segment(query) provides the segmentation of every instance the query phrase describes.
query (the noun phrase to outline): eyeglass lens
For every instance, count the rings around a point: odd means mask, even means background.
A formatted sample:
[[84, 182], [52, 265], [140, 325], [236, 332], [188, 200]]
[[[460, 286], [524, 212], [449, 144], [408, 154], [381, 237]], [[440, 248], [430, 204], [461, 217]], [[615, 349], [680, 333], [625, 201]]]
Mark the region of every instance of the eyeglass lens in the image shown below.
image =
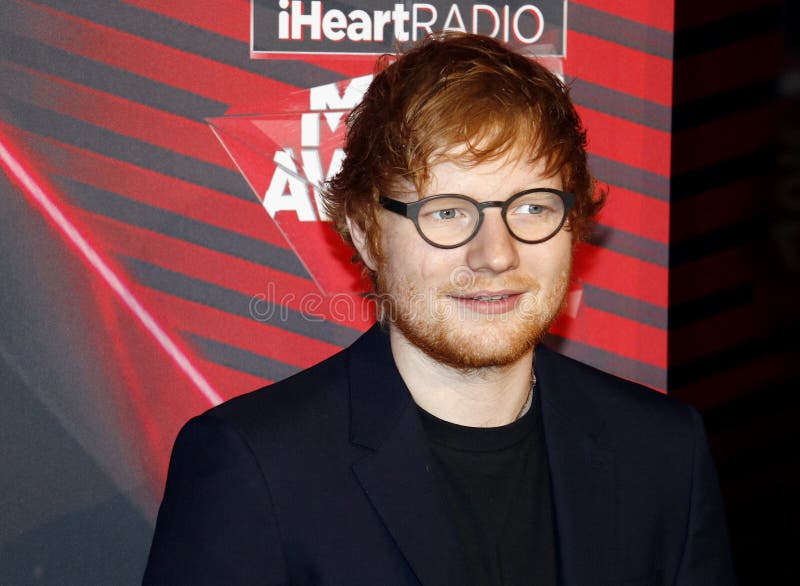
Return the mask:
[[[453, 246], [467, 241], [473, 234], [480, 220], [480, 211], [475, 202], [457, 197], [439, 197], [427, 201], [419, 210], [418, 221], [419, 229], [429, 241], [442, 246]], [[554, 193], [544, 192], [523, 193], [509, 201], [505, 210], [505, 218], [508, 228], [517, 238], [527, 241], [544, 240], [556, 232], [562, 223], [565, 211], [563, 199]]]

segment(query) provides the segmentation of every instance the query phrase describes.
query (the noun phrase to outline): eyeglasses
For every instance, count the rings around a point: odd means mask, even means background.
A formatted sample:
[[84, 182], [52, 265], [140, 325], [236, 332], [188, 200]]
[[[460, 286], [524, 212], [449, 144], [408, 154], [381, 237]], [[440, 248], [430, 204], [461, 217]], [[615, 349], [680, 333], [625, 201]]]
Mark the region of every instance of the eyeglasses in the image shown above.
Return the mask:
[[430, 196], [408, 204], [382, 195], [378, 201], [385, 209], [406, 217], [413, 221], [420, 236], [428, 243], [438, 248], [449, 249], [464, 245], [476, 236], [484, 219], [484, 209], [498, 206], [507, 229], [514, 238], [524, 243], [537, 244], [552, 238], [562, 227], [570, 210], [574, 204], [574, 194], [550, 188], [533, 188], [515, 194], [504, 201], [490, 201], [480, 202], [461, 194], [445, 194]]

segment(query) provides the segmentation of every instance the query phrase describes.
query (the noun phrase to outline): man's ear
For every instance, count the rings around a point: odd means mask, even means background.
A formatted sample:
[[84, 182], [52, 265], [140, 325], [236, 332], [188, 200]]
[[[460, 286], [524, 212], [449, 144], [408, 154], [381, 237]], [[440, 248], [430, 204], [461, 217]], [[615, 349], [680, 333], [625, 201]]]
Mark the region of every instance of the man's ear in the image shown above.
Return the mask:
[[371, 253], [368, 245], [367, 244], [366, 235], [363, 229], [349, 216], [347, 216], [346, 221], [351, 238], [355, 247], [364, 263], [370, 270], [375, 271], [377, 270], [377, 265], [376, 260]]

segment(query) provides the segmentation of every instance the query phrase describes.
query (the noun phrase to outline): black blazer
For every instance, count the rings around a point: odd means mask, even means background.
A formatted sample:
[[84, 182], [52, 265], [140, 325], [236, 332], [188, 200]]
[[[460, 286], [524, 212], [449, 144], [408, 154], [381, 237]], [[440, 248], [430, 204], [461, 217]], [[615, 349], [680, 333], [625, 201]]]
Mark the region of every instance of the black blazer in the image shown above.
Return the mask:
[[[281, 382], [230, 401], [188, 422], [176, 440], [144, 580], [144, 584], [305, 584], [385, 586], [419, 584], [438, 586], [468, 584], [463, 554], [441, 490], [432, 472], [432, 456], [414, 403], [393, 362], [387, 336], [376, 326], [345, 350], [318, 365]], [[717, 479], [697, 412], [664, 395], [611, 376], [539, 346], [536, 352], [536, 373], [551, 479], [560, 584], [566, 586], [617, 585], [634, 586], [735, 585]]]

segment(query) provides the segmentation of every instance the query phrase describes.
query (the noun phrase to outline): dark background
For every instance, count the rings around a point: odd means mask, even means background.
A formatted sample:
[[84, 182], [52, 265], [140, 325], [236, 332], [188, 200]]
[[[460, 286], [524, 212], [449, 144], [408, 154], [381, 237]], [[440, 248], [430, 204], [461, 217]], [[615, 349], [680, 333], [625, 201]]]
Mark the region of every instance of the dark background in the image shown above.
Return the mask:
[[670, 304], [670, 393], [698, 407], [703, 413], [727, 509], [732, 543], [741, 585], [800, 584], [800, 573], [793, 557], [800, 538], [797, 497], [800, 486], [797, 458], [799, 418], [798, 336], [800, 251], [800, 9], [797, 2], [772, 3], [735, 1], [736, 14], [724, 3], [679, 2], [676, 16], [675, 83]]

